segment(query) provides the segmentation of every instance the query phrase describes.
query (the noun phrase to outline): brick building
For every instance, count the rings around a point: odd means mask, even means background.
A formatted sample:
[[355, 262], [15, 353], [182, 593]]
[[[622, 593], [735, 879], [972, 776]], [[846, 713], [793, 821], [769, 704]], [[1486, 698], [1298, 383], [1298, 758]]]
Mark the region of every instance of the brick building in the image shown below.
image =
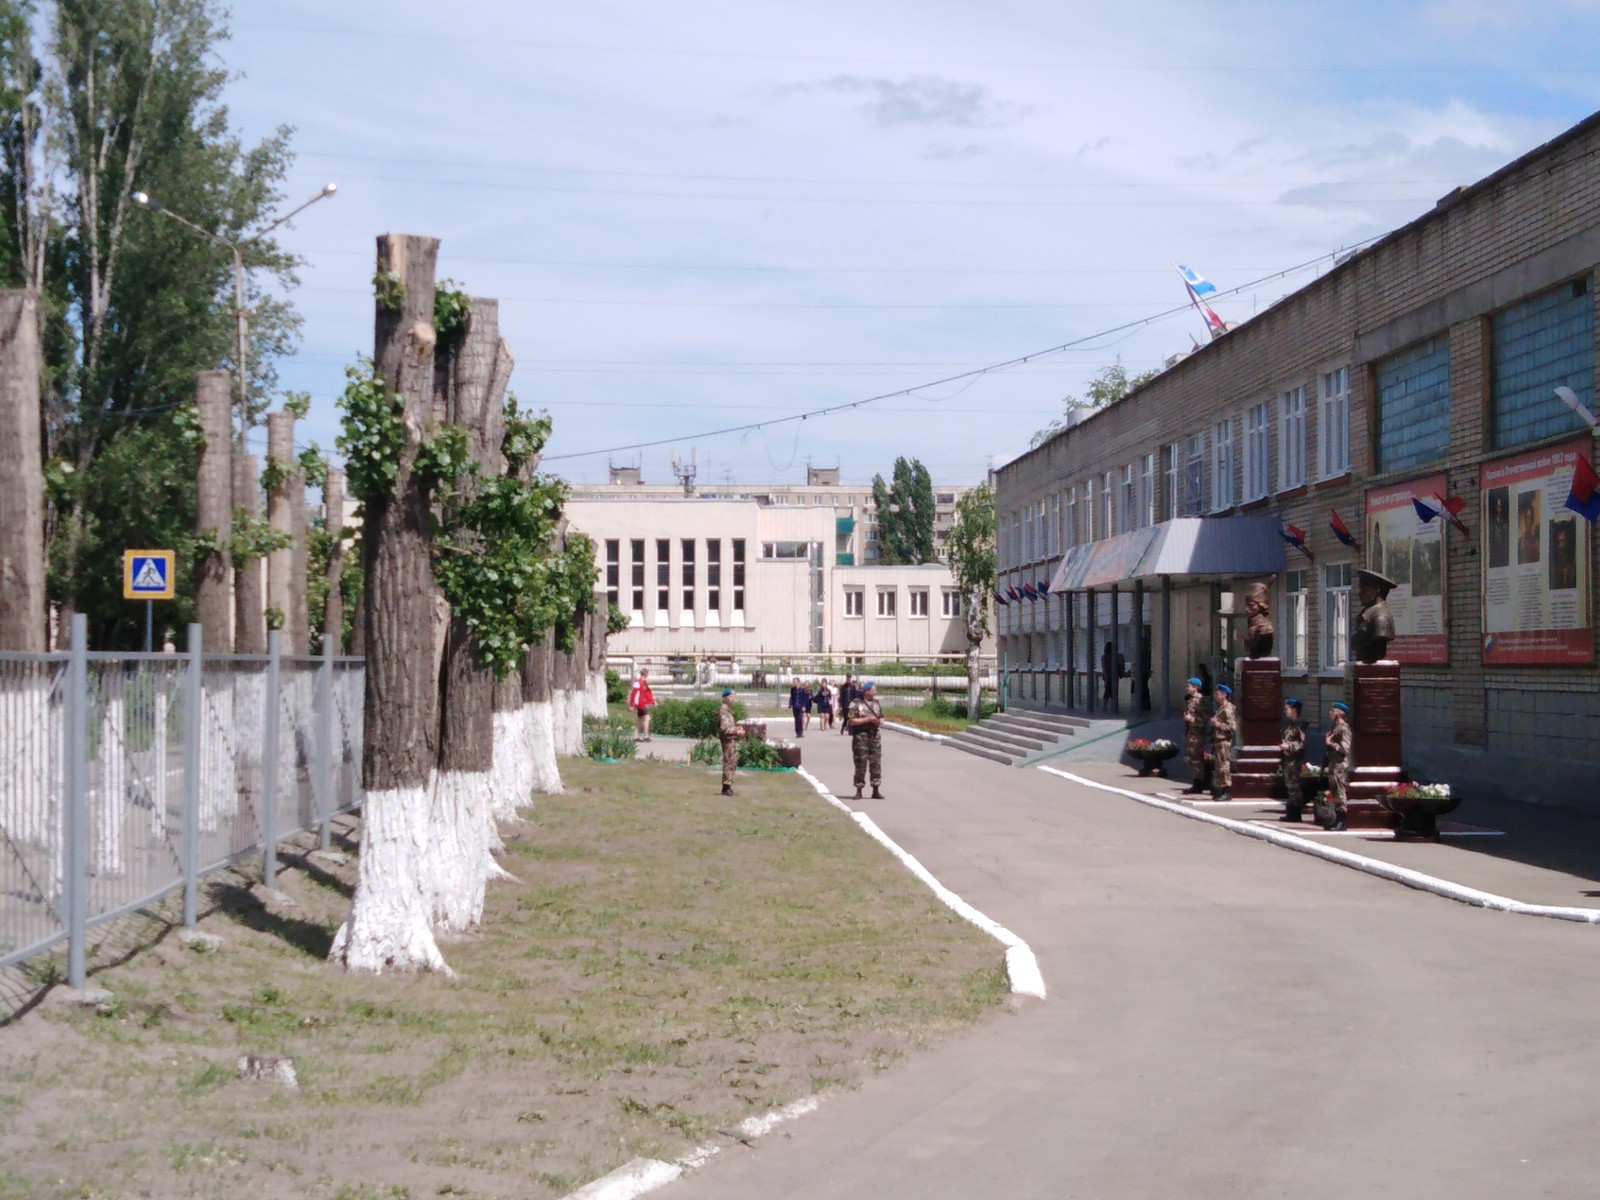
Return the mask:
[[[1115, 405], [1091, 414], [995, 473], [1002, 589], [1050, 580], [1052, 595], [998, 609], [999, 650], [1012, 671], [1012, 698], [1055, 706], [1102, 705], [1101, 658], [1109, 642], [1129, 667], [1110, 704], [1177, 712], [1184, 680], [1203, 662], [1217, 679], [1230, 679], [1242, 626], [1242, 585], [1257, 578], [1270, 582], [1287, 695], [1300, 695], [1313, 724], [1344, 694], [1353, 569], [1370, 564], [1400, 583], [1391, 599], [1400, 633], [1389, 654], [1402, 662], [1406, 765], [1429, 776], [1520, 795], [1589, 800], [1600, 761], [1600, 673], [1595, 666], [1594, 525], [1564, 507], [1578, 457], [1593, 458], [1592, 414], [1596, 357], [1595, 268], [1600, 262], [1600, 113], [1477, 183], [1451, 192], [1424, 214], [1174, 365]], [[1459, 522], [1422, 515], [1460, 500]], [[1347, 526], [1353, 547], [1335, 537], [1333, 513]], [[1279, 534], [1304, 530], [1304, 552]]]

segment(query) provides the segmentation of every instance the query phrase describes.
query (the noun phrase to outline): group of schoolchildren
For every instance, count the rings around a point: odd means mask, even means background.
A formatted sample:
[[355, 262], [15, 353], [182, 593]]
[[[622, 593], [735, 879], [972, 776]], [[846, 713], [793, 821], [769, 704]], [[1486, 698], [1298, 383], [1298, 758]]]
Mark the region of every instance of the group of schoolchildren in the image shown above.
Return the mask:
[[[863, 689], [856, 686], [852, 676], [847, 676], [845, 683], [835, 692], [826, 679], [817, 681], [814, 685], [798, 679], [793, 682], [790, 692], [788, 706], [793, 716], [796, 736], [803, 737], [814, 712], [817, 716], [819, 728], [828, 729], [835, 728], [835, 711], [847, 714], [851, 701], [860, 698]], [[846, 732], [847, 727], [841, 726], [841, 733]]]
[[[1205, 792], [1206, 752], [1211, 754], [1211, 794], [1215, 801], [1230, 801], [1232, 760], [1237, 734], [1237, 718], [1230, 685], [1217, 683], [1212, 690], [1214, 705], [1208, 717], [1205, 700], [1206, 681], [1199, 677], [1187, 679], [1184, 717], [1187, 760], [1193, 777], [1187, 795]], [[1324, 738], [1327, 786], [1326, 803], [1315, 806], [1317, 824], [1334, 831], [1346, 829], [1348, 782], [1353, 741], [1349, 706], [1341, 701], [1331, 705], [1332, 726]], [[1307, 740], [1307, 723], [1302, 720], [1302, 702], [1294, 697], [1284, 700], [1284, 724], [1279, 749], [1287, 798], [1282, 822], [1298, 823], [1303, 820], [1305, 805], [1302, 782]]]

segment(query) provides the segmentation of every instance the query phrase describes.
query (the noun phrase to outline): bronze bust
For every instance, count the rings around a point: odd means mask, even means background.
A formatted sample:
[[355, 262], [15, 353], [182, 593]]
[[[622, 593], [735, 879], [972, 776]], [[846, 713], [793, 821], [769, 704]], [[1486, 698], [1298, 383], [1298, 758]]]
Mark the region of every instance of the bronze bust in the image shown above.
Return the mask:
[[1388, 644], [1395, 635], [1394, 619], [1386, 603], [1386, 597], [1396, 585], [1388, 578], [1371, 570], [1361, 569], [1357, 571], [1357, 585], [1361, 608], [1351, 636], [1351, 653], [1354, 660], [1370, 665], [1385, 658]]
[[1247, 615], [1247, 626], [1243, 641], [1246, 656], [1252, 659], [1270, 656], [1274, 647], [1275, 628], [1269, 614], [1268, 586], [1263, 582], [1257, 582], [1250, 585], [1245, 594], [1245, 611]]

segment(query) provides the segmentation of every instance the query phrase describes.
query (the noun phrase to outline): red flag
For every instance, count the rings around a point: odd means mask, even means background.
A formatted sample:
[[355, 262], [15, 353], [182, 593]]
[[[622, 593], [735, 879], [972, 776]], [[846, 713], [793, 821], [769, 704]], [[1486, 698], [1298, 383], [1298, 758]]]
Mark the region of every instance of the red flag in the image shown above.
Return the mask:
[[1358, 548], [1358, 544], [1338, 512], [1330, 509], [1330, 526], [1337, 539], [1346, 546], [1353, 548]]
[[1587, 453], [1582, 453], [1575, 459], [1575, 471], [1566, 503], [1566, 507], [1578, 513], [1591, 523], [1600, 518], [1600, 480], [1591, 464]]

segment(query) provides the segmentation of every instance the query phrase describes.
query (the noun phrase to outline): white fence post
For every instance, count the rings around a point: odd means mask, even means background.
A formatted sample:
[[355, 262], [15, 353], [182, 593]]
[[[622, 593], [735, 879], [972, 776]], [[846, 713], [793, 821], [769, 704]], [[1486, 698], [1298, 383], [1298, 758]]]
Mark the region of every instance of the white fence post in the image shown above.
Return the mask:
[[268, 633], [268, 661], [264, 686], [263, 761], [263, 781], [260, 820], [261, 835], [263, 843], [263, 880], [267, 889], [274, 889], [277, 866], [277, 817], [279, 806], [279, 757], [281, 701], [280, 683], [281, 631], [273, 630]]
[[86, 981], [88, 838], [87, 823], [88, 713], [87, 632], [86, 615], [73, 614], [69, 634], [71, 655], [67, 669], [65, 710], [64, 757], [65, 808], [64, 817], [64, 915], [68, 938], [68, 983], [74, 988], [84, 988]]
[[188, 626], [186, 665], [183, 685], [184, 725], [181, 866], [184, 890], [183, 913], [184, 924], [191, 927], [197, 923], [197, 898], [201, 777], [204, 691], [202, 685], [203, 658], [202, 627], [196, 622]]

